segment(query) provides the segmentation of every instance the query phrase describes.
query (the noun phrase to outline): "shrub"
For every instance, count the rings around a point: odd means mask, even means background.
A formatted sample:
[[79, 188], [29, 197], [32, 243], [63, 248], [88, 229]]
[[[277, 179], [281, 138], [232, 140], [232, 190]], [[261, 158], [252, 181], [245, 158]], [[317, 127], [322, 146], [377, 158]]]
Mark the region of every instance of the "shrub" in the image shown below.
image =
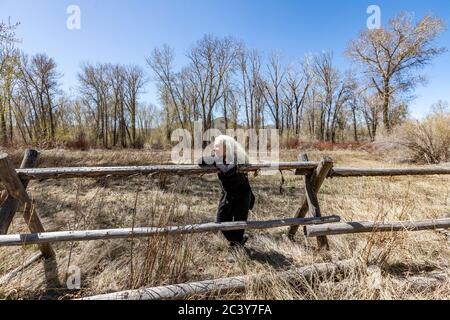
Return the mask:
[[445, 162], [450, 161], [450, 112], [437, 112], [430, 115], [423, 120], [419, 121], [415, 120], [411, 120], [398, 127], [391, 136], [391, 140], [397, 147], [400, 146], [402, 151], [409, 161], [420, 163], [437, 164], [441, 162]]
[[66, 145], [67, 148], [72, 149], [85, 151], [89, 149], [90, 148], [90, 144], [86, 137], [85, 133], [83, 132], [81, 132], [77, 134], [77, 136], [72, 140], [67, 142]]
[[138, 136], [133, 144], [133, 148], [138, 149], [144, 149], [145, 145], [145, 141], [143, 137], [142, 136]]
[[281, 147], [283, 147], [287, 149], [297, 149], [300, 145], [300, 139], [299, 141], [298, 137], [287, 137], [285, 138], [284, 138], [281, 144]]

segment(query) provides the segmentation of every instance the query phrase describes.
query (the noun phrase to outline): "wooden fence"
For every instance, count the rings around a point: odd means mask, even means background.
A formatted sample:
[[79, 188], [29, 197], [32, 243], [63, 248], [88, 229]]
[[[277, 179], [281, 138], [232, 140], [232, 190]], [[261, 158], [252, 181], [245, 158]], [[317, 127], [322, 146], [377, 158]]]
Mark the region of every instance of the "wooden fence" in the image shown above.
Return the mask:
[[[35, 168], [39, 154], [36, 150], [27, 149], [19, 169], [14, 168], [7, 154], [0, 154], [0, 179], [6, 190], [1, 194], [0, 221], [0, 246], [19, 246], [37, 243], [42, 254], [29, 259], [28, 266], [37, 261], [40, 256], [55, 260], [55, 253], [50, 243], [66, 241], [83, 241], [105, 239], [148, 237], [169, 234], [215, 232], [223, 230], [262, 229], [289, 227], [288, 236], [294, 237], [300, 226], [304, 226], [305, 236], [317, 238], [319, 248], [329, 250], [327, 235], [333, 235], [351, 233], [394, 231], [411, 230], [450, 229], [450, 219], [404, 222], [387, 222], [382, 224], [373, 222], [358, 222], [340, 223], [340, 216], [322, 216], [317, 194], [326, 178], [375, 176], [434, 175], [450, 175], [450, 167], [396, 168], [375, 169], [369, 168], [334, 168], [332, 159], [327, 157], [318, 162], [311, 162], [306, 155], [302, 155], [299, 162], [288, 163], [262, 164], [239, 166], [239, 172], [256, 172], [264, 170], [295, 170], [295, 174], [305, 176], [303, 186], [305, 190], [304, 196], [293, 218], [264, 221], [234, 222], [217, 224], [213, 223], [157, 228], [153, 227], [101, 230], [46, 232], [26, 190], [28, 183], [32, 180], [109, 177], [145, 175], [150, 177], [172, 175], [199, 175], [216, 173], [217, 169], [213, 167], [200, 167], [196, 165], [167, 165], [103, 167], [51, 168]], [[31, 233], [7, 235], [10, 224], [21, 204], [23, 208], [23, 216]], [[11, 275], [2, 277], [10, 280]], [[308, 212], [311, 217], [306, 219]]]

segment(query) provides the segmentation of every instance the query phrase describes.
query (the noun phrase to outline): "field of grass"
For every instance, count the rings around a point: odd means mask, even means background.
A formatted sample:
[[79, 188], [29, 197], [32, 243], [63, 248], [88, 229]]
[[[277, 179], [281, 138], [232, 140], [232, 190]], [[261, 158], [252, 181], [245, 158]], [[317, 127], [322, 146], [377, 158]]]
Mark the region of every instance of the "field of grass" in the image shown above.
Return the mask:
[[[226, 261], [227, 243], [220, 234], [183, 235], [131, 240], [98, 241], [54, 244], [57, 255], [57, 279], [49, 277], [51, 267], [40, 261], [0, 287], [0, 298], [15, 299], [43, 298], [68, 299], [135, 288], [148, 287], [246, 274], [264, 273], [271, 274], [264, 283], [255, 283], [244, 293], [229, 295], [221, 298], [244, 299], [448, 299], [450, 295], [450, 242], [446, 236], [435, 231], [329, 236], [330, 252], [318, 251], [315, 239], [307, 239], [299, 232], [294, 242], [285, 237], [286, 228], [265, 231], [251, 231], [246, 253], [241, 255], [234, 265]], [[162, 188], [158, 181], [145, 177], [32, 181], [28, 189], [47, 231], [100, 229], [125, 227], [178, 225], [214, 221], [221, 188], [215, 175], [199, 177], [171, 177]], [[326, 180], [319, 196], [323, 215], [339, 215], [345, 221], [415, 220], [446, 217], [450, 212], [450, 176], [425, 176], [424, 177], [338, 178]], [[286, 171], [282, 188], [280, 175], [250, 177], [256, 198], [256, 205], [250, 216], [250, 220], [265, 220], [273, 218], [293, 217], [302, 200], [303, 190], [303, 178]], [[42, 152], [39, 167], [62, 166], [164, 164], [171, 156], [166, 152], [134, 151], [91, 151], [87, 152], [51, 150]], [[368, 274], [357, 271], [342, 279], [323, 279], [307, 286], [277, 277], [276, 272], [319, 262], [335, 261], [357, 258], [367, 265], [378, 265], [382, 272], [380, 287], [371, 287]], [[325, 155], [332, 157], [336, 166], [373, 167], [396, 167], [401, 166], [387, 161], [382, 155], [359, 151], [340, 151], [316, 152], [307, 153], [313, 162]], [[36, 246], [0, 248], [0, 276], [19, 266], [37, 250]], [[435, 272], [446, 274], [446, 279], [438, 287], [417, 289], [404, 280], [412, 276], [426, 276]], [[75, 291], [58, 288], [58, 282], [65, 288], [67, 270], [72, 264], [81, 268], [81, 290]], [[22, 218], [17, 214], [9, 233], [28, 232]], [[282, 152], [282, 161], [295, 161], [300, 150]], [[21, 150], [9, 151], [17, 166], [21, 158]]]

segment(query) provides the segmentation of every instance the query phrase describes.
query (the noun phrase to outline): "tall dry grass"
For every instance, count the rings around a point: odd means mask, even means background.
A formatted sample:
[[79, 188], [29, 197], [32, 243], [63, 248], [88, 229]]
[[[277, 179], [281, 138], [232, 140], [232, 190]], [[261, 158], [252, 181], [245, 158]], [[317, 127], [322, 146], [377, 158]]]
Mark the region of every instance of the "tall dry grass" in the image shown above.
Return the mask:
[[[444, 299], [450, 298], [449, 272], [450, 254], [448, 238], [435, 231], [329, 236], [331, 252], [317, 251], [315, 239], [305, 238], [300, 232], [293, 243], [285, 235], [287, 230], [277, 229], [267, 231], [251, 231], [246, 253], [234, 264], [227, 263], [227, 244], [221, 233], [154, 237], [147, 239], [138, 239], [65, 243], [56, 244], [59, 281], [64, 286], [69, 266], [79, 266], [82, 273], [81, 291], [48, 287], [43, 264], [39, 263], [21, 273], [6, 285], [0, 286], [0, 297], [9, 299], [26, 298], [42, 298], [65, 299], [136, 288], [249, 274], [265, 274], [264, 282], [253, 281], [245, 293], [193, 298], [270, 299]], [[30, 184], [29, 190], [47, 230], [81, 230], [103, 228], [179, 225], [214, 221], [220, 191], [219, 184], [214, 176], [169, 178], [164, 189], [160, 189], [158, 182], [145, 177], [35, 181]], [[376, 221], [438, 218], [448, 215], [450, 204], [450, 178], [443, 176], [426, 177], [360, 178], [330, 179], [326, 181], [319, 195], [323, 215], [337, 214], [347, 221], [371, 220]], [[293, 217], [302, 195], [302, 179], [286, 172], [280, 194], [280, 175], [251, 177], [251, 182], [257, 198], [255, 209], [251, 212], [250, 220]], [[41, 166], [51, 166], [57, 163], [76, 165], [83, 161], [89, 164], [113, 165], [130, 163], [142, 164], [168, 161], [168, 154], [136, 151], [126, 155], [115, 151], [89, 152], [46, 151], [42, 156]], [[373, 275], [362, 269], [340, 278], [332, 277], [308, 283], [301, 278], [281, 278], [278, 272], [316, 263], [343, 260], [356, 258], [364, 266], [378, 265], [380, 274], [376, 287], [372, 282]], [[362, 151], [311, 151], [308, 156], [314, 161], [327, 154], [333, 158], [338, 166], [390, 167], [380, 156]], [[13, 269], [37, 250], [33, 245], [20, 248], [1, 248], [0, 253], [0, 275]], [[408, 280], [412, 277], [430, 277], [435, 271], [448, 277], [436, 287], [415, 288]], [[12, 226], [11, 233], [28, 231], [18, 216]], [[295, 160], [301, 150], [284, 151], [282, 160], [289, 161]]]
[[444, 162], [450, 162], [450, 113], [442, 111], [433, 113], [422, 120], [410, 120], [396, 128], [394, 132], [381, 142], [390, 146], [389, 150], [394, 151], [399, 158], [405, 161], [424, 164], [438, 164]]

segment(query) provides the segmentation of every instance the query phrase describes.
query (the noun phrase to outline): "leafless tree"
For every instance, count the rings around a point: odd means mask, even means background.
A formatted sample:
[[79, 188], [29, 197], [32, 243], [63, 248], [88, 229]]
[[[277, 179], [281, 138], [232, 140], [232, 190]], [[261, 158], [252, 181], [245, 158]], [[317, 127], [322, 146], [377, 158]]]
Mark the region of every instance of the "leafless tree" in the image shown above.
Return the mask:
[[320, 118], [319, 129], [320, 139], [324, 139], [330, 141], [335, 142], [337, 128], [344, 106], [349, 100], [351, 91], [350, 76], [342, 77], [340, 73], [333, 65], [333, 57], [332, 53], [322, 53], [315, 56], [313, 61], [313, 71], [315, 75], [318, 87], [318, 91], [320, 95], [320, 99], [319, 103], [320, 107]]
[[19, 66], [19, 73], [18, 82], [20, 94], [32, 110], [32, 119], [30, 125], [33, 128], [35, 139], [49, 139], [54, 140], [56, 135], [56, 129], [57, 125], [55, 116], [55, 112], [58, 107], [57, 98], [60, 93], [60, 81], [61, 75], [57, 70], [57, 66], [54, 60], [45, 54], [36, 54], [30, 58], [26, 55], [22, 55]]
[[282, 65], [280, 60], [280, 55], [276, 53], [272, 53], [267, 68], [268, 79], [263, 83], [265, 89], [265, 93], [264, 97], [268, 108], [273, 118], [275, 124], [275, 128], [280, 130], [281, 134], [283, 133], [284, 125], [283, 120], [282, 99], [282, 87], [286, 72], [285, 68]]
[[79, 88], [83, 103], [89, 108], [90, 112], [94, 115], [95, 121], [95, 135], [97, 140], [101, 142], [104, 147], [109, 147], [109, 140], [108, 136], [109, 124], [109, 102], [111, 95], [111, 86], [110, 75], [108, 71], [109, 67], [107, 64], [98, 64], [94, 65], [90, 64], [84, 64], [78, 76], [80, 85]]
[[144, 86], [146, 82], [145, 74], [142, 68], [138, 66], [134, 65], [135, 66], [130, 66], [125, 69], [125, 89], [124, 93], [125, 99], [125, 104], [128, 108], [130, 121], [131, 131], [131, 144], [136, 147], [137, 139], [137, 134], [136, 136], [137, 128], [137, 117], [139, 96], [142, 92]]
[[354, 60], [362, 64], [370, 83], [380, 97], [383, 121], [386, 130], [390, 131], [392, 127], [392, 121], [390, 114], [393, 98], [411, 91], [423, 78], [415, 72], [431, 62], [433, 58], [442, 53], [444, 49], [435, 45], [434, 40], [443, 31], [444, 25], [443, 21], [432, 16], [428, 15], [416, 23], [414, 23], [412, 14], [403, 13], [390, 20], [389, 27], [362, 31], [356, 40], [352, 41], [347, 50], [347, 54]]

